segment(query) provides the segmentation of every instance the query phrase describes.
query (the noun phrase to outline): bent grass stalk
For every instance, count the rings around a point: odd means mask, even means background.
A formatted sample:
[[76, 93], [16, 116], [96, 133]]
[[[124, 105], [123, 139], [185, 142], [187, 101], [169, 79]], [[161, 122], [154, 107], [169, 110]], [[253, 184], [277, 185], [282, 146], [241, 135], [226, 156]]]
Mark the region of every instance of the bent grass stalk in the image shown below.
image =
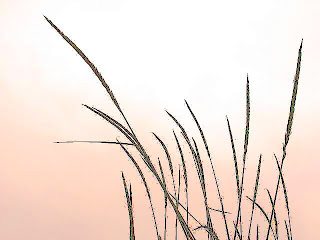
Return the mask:
[[[205, 186], [205, 180], [201, 157], [195, 140], [192, 136], [193, 147], [187, 133], [183, 127], [175, 117], [167, 111], [167, 113], [181, 130], [181, 134], [188, 146], [194, 160], [203, 195], [207, 221], [206, 225], [203, 224], [194, 217], [189, 210], [188, 199], [188, 186], [187, 169], [185, 163], [185, 158], [178, 138], [173, 129], [173, 132], [180, 154], [183, 170], [187, 206], [185, 207], [180, 201], [180, 163], [179, 166], [178, 193], [177, 195], [172, 162], [169, 151], [163, 141], [154, 133], [153, 134], [161, 145], [166, 155], [168, 162], [174, 188], [174, 196], [168, 191], [164, 173], [159, 156], [158, 161], [161, 177], [156, 170], [150, 158], [134, 132], [109, 86], [105, 81], [97, 69], [81, 50], [50, 20], [44, 16], [48, 22], [76, 51], [86, 62], [100, 81], [108, 93], [112, 101], [120, 112], [128, 127], [128, 129], [119, 122], [96, 108], [81, 104], [101, 117], [120, 131], [126, 138], [130, 142], [110, 141], [60, 141], [54, 143], [71, 143], [80, 142], [95, 143], [118, 144], [135, 166], [145, 186], [152, 212], [157, 238], [158, 240], [162, 239], [159, 232], [150, 192], [144, 175], [139, 165], [125, 146], [133, 146], [139, 153], [143, 161], [156, 178], [164, 193], [165, 208], [164, 227], [164, 239], [167, 239], [167, 202], [169, 201], [176, 215], [176, 240], [177, 238], [177, 221], [179, 221], [186, 239], [191, 240], [196, 239], [192, 232], [203, 228], [208, 234], [209, 240], [221, 240], [214, 228], [209, 209], [221, 213], [224, 220], [226, 234], [228, 240], [231, 239], [227, 222], [226, 214], [231, 214], [225, 211], [217, 179], [208, 145], [203, 132], [197, 119], [193, 113], [187, 101], [185, 100], [188, 109], [198, 128], [210, 162], [222, 210], [209, 207], [207, 196], [207, 190]], [[279, 175], [275, 195], [273, 199], [268, 189], [267, 191], [272, 208], [270, 219], [264, 209], [256, 201], [259, 180], [262, 154], [260, 154], [253, 199], [247, 196], [245, 197], [252, 202], [252, 208], [248, 232], [248, 240], [250, 239], [251, 228], [255, 206], [262, 212], [268, 224], [266, 240], [268, 240], [270, 229], [275, 239], [279, 238], [279, 230], [275, 207], [280, 180], [283, 186], [288, 217], [288, 221], [284, 220], [288, 240], [292, 240], [292, 234], [288, 199], [284, 179], [282, 172], [283, 164], [286, 154], [286, 149], [291, 131], [299, 77], [301, 61], [301, 55], [303, 39], [302, 39], [298, 55], [297, 67], [296, 72], [288, 122], [283, 147], [283, 154], [280, 166], [275, 153], [274, 155], [278, 167]], [[241, 218], [243, 185], [244, 179], [246, 157], [248, 148], [250, 113], [250, 102], [249, 79], [247, 74], [246, 95], [246, 124], [241, 182], [240, 184], [238, 166], [232, 133], [228, 117], [226, 116], [235, 166], [235, 172], [237, 188], [238, 202], [236, 221], [233, 221], [234, 231], [233, 239], [243, 239]], [[129, 191], [122, 171], [122, 178], [127, 201], [130, 224], [130, 240], [135, 240], [135, 234], [133, 212], [133, 201], [130, 183]], [[189, 226], [189, 216], [200, 225], [192, 230]], [[179, 205], [186, 213], [186, 222], [179, 209]], [[259, 226], [257, 223], [256, 239], [259, 240]], [[275, 232], [272, 226], [272, 219], [275, 219]], [[240, 233], [237, 227], [240, 221]]]

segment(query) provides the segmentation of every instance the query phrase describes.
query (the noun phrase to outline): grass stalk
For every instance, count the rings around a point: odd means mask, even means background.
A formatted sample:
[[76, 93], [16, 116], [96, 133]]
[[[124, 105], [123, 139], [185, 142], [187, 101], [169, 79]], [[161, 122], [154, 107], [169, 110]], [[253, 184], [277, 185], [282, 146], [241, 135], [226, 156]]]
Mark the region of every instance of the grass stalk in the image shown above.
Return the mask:
[[[286, 150], [289, 140], [291, 132], [293, 121], [294, 112], [298, 86], [299, 80], [301, 63], [302, 49], [303, 40], [302, 38], [298, 54], [297, 64], [294, 82], [292, 97], [291, 101], [289, 117], [288, 118], [287, 129], [285, 135], [285, 141], [283, 145], [283, 152], [280, 170], [281, 170], [282, 173], [282, 169], [286, 155]], [[274, 198], [274, 205], [275, 205], [277, 197], [278, 190], [281, 177], [280, 173], [279, 175], [277, 185]], [[266, 240], [268, 240], [269, 235], [271, 226], [271, 222], [274, 211], [272, 211], [271, 216], [269, 220], [269, 224], [267, 233]]]
[[[240, 190], [240, 195], [238, 203], [238, 210], [236, 224], [236, 228], [237, 230], [237, 226], [241, 213], [241, 204], [243, 187], [244, 177], [245, 167], [245, 163], [247, 152], [249, 136], [249, 131], [250, 113], [250, 95], [249, 82], [248, 73], [247, 75], [246, 96], [246, 124], [245, 137], [244, 146], [243, 165], [242, 174]], [[235, 240], [236, 236], [236, 234], [234, 234], [234, 240]], [[242, 236], [241, 235], [240, 240], [242, 239]]]

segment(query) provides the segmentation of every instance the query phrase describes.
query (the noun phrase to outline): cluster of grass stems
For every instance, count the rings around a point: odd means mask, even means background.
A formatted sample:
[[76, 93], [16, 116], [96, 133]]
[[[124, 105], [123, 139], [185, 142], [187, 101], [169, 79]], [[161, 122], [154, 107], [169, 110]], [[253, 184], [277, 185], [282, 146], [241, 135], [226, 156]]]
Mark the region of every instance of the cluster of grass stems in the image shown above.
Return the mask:
[[[227, 116], [226, 116], [233, 154], [236, 180], [237, 185], [238, 205], [236, 219], [233, 223], [233, 227], [234, 235], [231, 234], [227, 222], [226, 213], [231, 214], [225, 211], [217, 179], [209, 149], [203, 132], [197, 119], [193, 113], [187, 101], [185, 100], [188, 109], [199, 131], [210, 162], [221, 206], [221, 210], [212, 208], [208, 205], [204, 173], [201, 159], [197, 143], [193, 137], [190, 139], [186, 131], [177, 119], [167, 111], [166, 112], [178, 127], [183, 138], [190, 149], [197, 171], [203, 195], [207, 221], [206, 224], [202, 224], [189, 212], [188, 199], [188, 179], [186, 166], [184, 157], [179, 140], [174, 130], [173, 133], [181, 158], [185, 188], [186, 200], [186, 207], [179, 201], [180, 197], [180, 177], [181, 173], [179, 164], [178, 192], [176, 186], [171, 158], [165, 143], [153, 132], [155, 138], [161, 145], [166, 155], [168, 161], [174, 189], [174, 195], [169, 192], [161, 163], [159, 157], [158, 160], [160, 175], [157, 171], [149, 156], [135, 134], [122, 111], [120, 106], [111, 90], [97, 69], [79, 48], [61, 31], [55, 26], [51, 20], [44, 16], [53, 28], [71, 45], [90, 67], [105, 88], [127, 124], [128, 128], [110, 116], [99, 110], [93, 107], [83, 104], [87, 108], [101, 117], [118, 129], [127, 139], [128, 143], [117, 141], [112, 142], [104, 141], [77, 141], [55, 142], [59, 143], [88, 142], [115, 144], [119, 144], [121, 148], [126, 154], [135, 166], [139, 173], [144, 184], [149, 199], [157, 237], [158, 240], [162, 239], [160, 235], [155, 215], [149, 188], [143, 173], [139, 165], [132, 155], [125, 146], [126, 145], [135, 147], [146, 165], [156, 178], [164, 193], [165, 216], [164, 217], [164, 232], [163, 239], [167, 238], [167, 212], [168, 200], [176, 214], [176, 223], [175, 227], [176, 233], [175, 239], [177, 239], [177, 222], [179, 222], [184, 233], [186, 239], [191, 240], [196, 239], [192, 231], [199, 229], [204, 229], [208, 234], [208, 239], [213, 240], [217, 240], [221, 239], [213, 228], [213, 223], [210, 214], [210, 210], [221, 212], [225, 225], [225, 229], [228, 240], [243, 239], [241, 215], [242, 205], [242, 197], [245, 167], [249, 135], [250, 109], [250, 102], [249, 79], [247, 74], [246, 93], [246, 124], [242, 172], [241, 176], [239, 176], [238, 163], [230, 124]], [[263, 207], [256, 201], [258, 189], [261, 164], [262, 155], [260, 153], [253, 198], [245, 197], [252, 202], [252, 208], [248, 230], [247, 239], [250, 239], [254, 210], [257, 209], [261, 211], [268, 224], [266, 240], [270, 238], [270, 231], [275, 239], [279, 239], [279, 233], [278, 222], [275, 208], [280, 182], [282, 182], [286, 205], [288, 221], [284, 220], [288, 240], [292, 240], [292, 233], [288, 200], [284, 178], [282, 174], [283, 163], [286, 156], [286, 150], [291, 132], [295, 106], [301, 63], [302, 40], [299, 50], [295, 77], [288, 121], [286, 130], [281, 163], [280, 164], [275, 153], [274, 155], [279, 173], [275, 194], [273, 199], [269, 190], [267, 190], [272, 209], [271, 216], [268, 216]], [[123, 171], [122, 177], [128, 208], [130, 223], [130, 240], [135, 239], [135, 234], [133, 214], [133, 205], [131, 183], [128, 189]], [[200, 225], [192, 230], [189, 226], [189, 216]], [[259, 240], [259, 225], [256, 224], [256, 239]], [[181, 207], [186, 213], [186, 220], [181, 213]], [[275, 223], [275, 229], [271, 225], [273, 218]]]

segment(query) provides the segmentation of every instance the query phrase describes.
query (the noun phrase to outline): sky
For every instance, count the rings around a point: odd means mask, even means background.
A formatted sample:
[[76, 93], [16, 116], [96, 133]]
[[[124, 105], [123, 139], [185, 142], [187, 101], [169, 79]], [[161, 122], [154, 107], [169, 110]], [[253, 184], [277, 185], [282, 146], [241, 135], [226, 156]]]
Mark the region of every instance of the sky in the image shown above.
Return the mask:
[[[176, 133], [182, 146], [189, 176], [189, 210], [202, 224], [206, 222], [202, 193], [193, 158], [178, 128], [165, 110], [175, 116], [197, 143], [202, 158], [208, 194], [209, 207], [221, 209], [209, 159], [197, 127], [185, 103], [187, 101], [198, 120], [206, 137], [226, 211], [233, 213], [227, 216], [230, 230], [236, 217], [237, 203], [235, 169], [226, 115], [230, 122], [241, 173], [246, 119], [246, 83], [248, 74], [250, 85], [250, 123], [249, 142], [244, 179], [244, 196], [253, 196], [259, 156], [263, 154], [257, 202], [263, 206], [270, 217], [271, 207], [267, 189], [274, 198], [278, 175], [274, 154], [280, 159], [287, 125], [299, 47], [303, 37], [301, 71], [292, 130], [283, 169], [289, 202], [293, 239], [316, 239], [320, 197], [318, 171], [320, 165], [316, 149], [319, 145], [320, 98], [319, 91], [320, 36], [318, 26], [320, 15], [320, 1], [248, 1], [176, 1], [135, 1], [115, 0], [96, 1], [2, 0], [0, 4], [0, 90], [0, 136], [0, 239], [11, 240], [129, 239], [129, 219], [121, 171], [132, 188], [136, 239], [155, 239], [156, 235], [150, 206], [143, 183], [134, 165], [118, 145], [81, 143], [57, 144], [53, 142], [74, 140], [129, 141], [111, 125], [81, 104], [97, 108], [125, 125], [124, 120], [98, 79], [76, 51], [52, 28], [43, 15], [47, 17], [84, 52], [97, 68], [113, 92], [139, 140], [151, 157], [157, 170], [159, 157], [165, 172], [166, 180], [172, 183], [166, 155], [152, 133], [157, 134], [167, 146], [172, 158], [176, 182], [181, 161], [172, 130]], [[164, 233], [164, 195], [158, 183], [132, 146], [126, 146], [141, 167], [149, 185], [161, 237]], [[280, 239], [285, 239], [286, 233], [284, 222], [287, 218], [283, 190], [280, 186], [276, 206]], [[251, 232], [255, 237], [257, 223], [261, 239], [266, 237], [267, 223], [259, 210], [255, 210]], [[227, 239], [221, 213], [210, 211], [214, 226], [221, 239]], [[252, 204], [243, 198], [243, 235], [247, 236]], [[168, 240], [175, 236], [175, 217], [172, 207], [168, 205]], [[193, 232], [197, 239], [207, 239], [204, 230], [198, 230]], [[184, 184], [181, 179], [181, 201], [185, 205]], [[185, 239], [179, 225], [177, 239]], [[198, 227], [196, 221], [190, 221], [192, 228]], [[173, 192], [173, 187], [169, 183], [169, 191]]]

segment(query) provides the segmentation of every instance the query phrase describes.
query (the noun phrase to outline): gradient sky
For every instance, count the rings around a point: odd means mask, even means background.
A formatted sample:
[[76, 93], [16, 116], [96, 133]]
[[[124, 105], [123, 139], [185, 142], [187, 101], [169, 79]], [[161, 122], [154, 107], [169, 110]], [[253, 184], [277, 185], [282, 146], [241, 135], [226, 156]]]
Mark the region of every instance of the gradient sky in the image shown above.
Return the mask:
[[[293, 235], [293, 239], [317, 239], [320, 211], [318, 205], [320, 199], [319, 160], [316, 149], [319, 145], [320, 99], [319, 91], [320, 37], [318, 24], [320, 20], [320, 1], [295, 1], [182, 1], [109, 1], [34, 0], [26, 1], [1, 0], [0, 5], [0, 90], [0, 131], [2, 136], [0, 140], [0, 240], [72, 240], [129, 239], [129, 220], [121, 174], [121, 170], [132, 185], [136, 239], [155, 239], [155, 231], [148, 199], [139, 174], [124, 152], [116, 145], [82, 143], [54, 144], [55, 141], [82, 140], [126, 141], [124, 136], [101, 118], [80, 104], [86, 104], [97, 108], [125, 124], [104, 88], [83, 60], [48, 23], [43, 16], [47, 16], [83, 51], [99, 70], [112, 90], [141, 142], [158, 170], [157, 157], [162, 161], [167, 181], [171, 181], [168, 164], [163, 151], [151, 132], [155, 132], [167, 145], [173, 159], [176, 181], [180, 160], [172, 132], [174, 128], [183, 147], [189, 172], [190, 212], [205, 224], [205, 214], [201, 190], [193, 160], [176, 125], [166, 113], [165, 109], [175, 116], [198, 143], [204, 166], [210, 208], [220, 208], [211, 167], [196, 126], [184, 102], [187, 100], [201, 125], [207, 139], [227, 211], [233, 213], [227, 217], [230, 230], [236, 217], [236, 186], [234, 165], [226, 117], [230, 119], [238, 160], [242, 163], [245, 128], [245, 93], [247, 72], [250, 80], [251, 114], [249, 143], [243, 195], [253, 196], [259, 154], [262, 153], [262, 166], [257, 200], [267, 211], [270, 217], [271, 208], [266, 188], [270, 190], [273, 198], [277, 181], [277, 168], [273, 153], [280, 159], [288, 117], [299, 46], [303, 37], [302, 64], [293, 127], [283, 170], [288, 193]], [[163, 193], [156, 181], [132, 147], [127, 146], [136, 157], [149, 183], [161, 235], [164, 227]], [[280, 221], [280, 235], [284, 240], [287, 216], [282, 188], [280, 186], [277, 202], [277, 216]], [[257, 223], [262, 237], [266, 235], [267, 222], [256, 209], [252, 233], [255, 237]], [[222, 239], [226, 239], [221, 213], [211, 212], [214, 226]], [[248, 200], [244, 200], [243, 213], [243, 232], [247, 236], [251, 205]], [[168, 215], [169, 239], [173, 239], [175, 219], [173, 210], [169, 205]], [[194, 233], [197, 239], [207, 239], [203, 229]], [[179, 225], [180, 240], [184, 237]], [[192, 228], [197, 227], [196, 223], [191, 221]], [[174, 192], [171, 184], [169, 190]]]

